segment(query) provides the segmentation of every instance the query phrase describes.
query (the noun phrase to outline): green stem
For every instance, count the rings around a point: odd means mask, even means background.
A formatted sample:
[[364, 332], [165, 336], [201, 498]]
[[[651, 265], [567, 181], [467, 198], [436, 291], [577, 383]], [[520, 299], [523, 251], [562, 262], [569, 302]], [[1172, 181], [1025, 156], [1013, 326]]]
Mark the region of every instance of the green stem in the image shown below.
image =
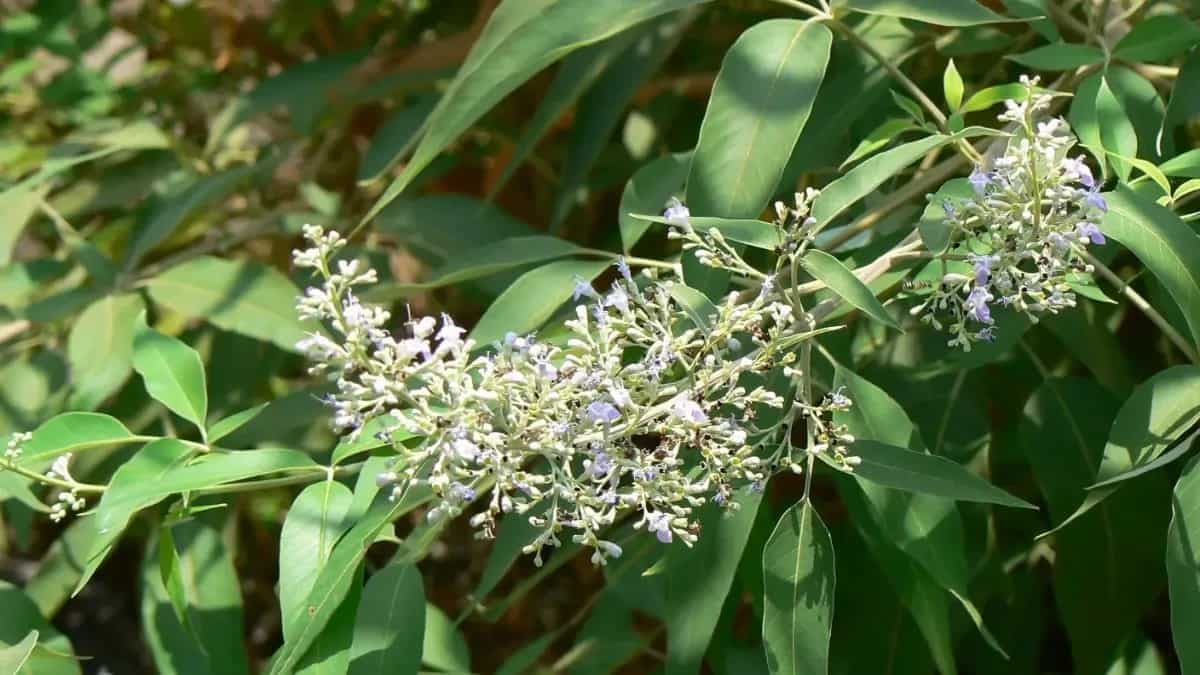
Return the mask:
[[1153, 308], [1147, 300], [1131, 287], [1112, 270], [1088, 251], [1080, 249], [1079, 253], [1099, 274], [1115, 286], [1120, 293], [1152, 321], [1167, 337], [1191, 362], [1200, 364], [1200, 356], [1195, 349], [1158, 311]]
[[286, 486], [306, 484], [322, 480], [357, 474], [365, 466], [364, 462], [334, 467], [314, 467], [306, 469], [301, 473], [270, 479], [240, 482], [189, 491], [193, 495], [207, 495], [224, 494], [267, 489]]
[[12, 463], [0, 465], [0, 471], [9, 471], [41, 483], [67, 490], [72, 490], [84, 493], [103, 493], [107, 488], [101, 485], [82, 483], [75, 481], [66, 481], [34, 472], [17, 465]]

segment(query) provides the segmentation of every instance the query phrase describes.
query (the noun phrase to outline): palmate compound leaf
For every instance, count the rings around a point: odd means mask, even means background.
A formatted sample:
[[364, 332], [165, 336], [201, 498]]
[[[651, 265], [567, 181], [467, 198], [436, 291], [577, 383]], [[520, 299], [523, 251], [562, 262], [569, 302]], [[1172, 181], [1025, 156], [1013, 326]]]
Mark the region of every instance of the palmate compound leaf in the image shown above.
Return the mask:
[[828, 672], [829, 647], [834, 609], [835, 568], [834, 551], [829, 532], [807, 499], [785, 510], [767, 542], [763, 554], [764, 595], [763, 636], [768, 666], [775, 675], [818, 675]]
[[410, 161], [366, 215], [362, 222], [371, 220], [403, 191], [418, 173], [455, 139], [505, 96], [540, 70], [580, 48], [612, 36], [632, 26], [669, 12], [701, 4], [704, 0], [642, 0], [638, 2], [595, 2], [591, 0], [506, 0], [497, 8], [449, 87], [431, 114], [423, 135]]

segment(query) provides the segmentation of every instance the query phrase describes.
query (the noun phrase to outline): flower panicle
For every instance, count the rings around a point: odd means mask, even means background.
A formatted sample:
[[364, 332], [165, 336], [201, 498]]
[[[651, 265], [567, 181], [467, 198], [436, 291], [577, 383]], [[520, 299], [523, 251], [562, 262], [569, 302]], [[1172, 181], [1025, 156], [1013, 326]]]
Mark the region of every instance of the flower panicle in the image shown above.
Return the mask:
[[[850, 403], [841, 395], [812, 408], [749, 380], [788, 362], [801, 322], [773, 285], [746, 302], [731, 294], [706, 317], [687, 312], [671, 292], [676, 281], [649, 270], [635, 276], [624, 259], [617, 262], [617, 280], [602, 294], [583, 278], [575, 282], [575, 308], [565, 340], [554, 342], [514, 333], [480, 351], [448, 315], [407, 320], [392, 334], [388, 312], [359, 301], [354, 289], [375, 280], [369, 271], [332, 259], [345, 242], [336, 235], [311, 226], [304, 231], [311, 247], [294, 253], [297, 264], [315, 270], [320, 281], [297, 300], [301, 316], [324, 324], [300, 343], [314, 373], [330, 378], [334, 390], [326, 396], [336, 430], [354, 437], [370, 422], [384, 425], [381, 438], [390, 439], [398, 429], [423, 439], [411, 447], [395, 442], [396, 456], [376, 480], [396, 500], [418, 485], [434, 493], [429, 519], [450, 518], [472, 508], [471, 524], [481, 537], [493, 537], [500, 517], [509, 514], [526, 518], [538, 532], [524, 548], [540, 565], [546, 547], [560, 546], [566, 539], [592, 548], [598, 565], [622, 552], [605, 532], [629, 515], [634, 530], [645, 530], [661, 542], [692, 545], [700, 534], [696, 510], [708, 501], [734, 511], [738, 490], [761, 490], [772, 473], [794, 462], [786, 421], [794, 414], [818, 419], [820, 445], [799, 452], [827, 452], [845, 458], [845, 433], [828, 421], [832, 406]], [[686, 207], [674, 203], [675, 217], [685, 218]]]
[[1108, 209], [1099, 185], [1083, 157], [1070, 155], [1078, 140], [1062, 118], [1042, 119], [1052, 97], [1039, 91], [1036, 78], [1021, 77], [1027, 93], [1023, 101], [1008, 101], [999, 119], [1017, 128], [1001, 155], [988, 167], [977, 165], [967, 179], [971, 194], [966, 199], [946, 199], [942, 205], [954, 239], [949, 252], [954, 262], [935, 262], [943, 271], [927, 296], [910, 311], [922, 321], [950, 334], [949, 344], [969, 351], [973, 343], [994, 340], [997, 321], [993, 311], [997, 306], [1021, 313], [1036, 322], [1040, 316], [1074, 307], [1077, 299], [1072, 287], [1093, 271], [1082, 256], [1086, 246], [1105, 244], [1105, 238], [1097, 223]]

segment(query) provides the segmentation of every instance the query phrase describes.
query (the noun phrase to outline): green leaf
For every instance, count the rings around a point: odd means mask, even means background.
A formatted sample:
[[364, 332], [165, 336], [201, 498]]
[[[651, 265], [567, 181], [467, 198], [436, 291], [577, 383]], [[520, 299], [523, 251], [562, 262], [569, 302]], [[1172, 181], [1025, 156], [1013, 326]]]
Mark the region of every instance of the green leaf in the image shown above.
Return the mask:
[[690, 153], [677, 153], [659, 157], [644, 165], [636, 171], [624, 188], [618, 209], [618, 216], [623, 250], [628, 253], [649, 228], [648, 222], [632, 214], [641, 213], [661, 213], [670, 197], [681, 195], [690, 167]]
[[1017, 508], [1037, 509], [1033, 505], [998, 488], [956, 462], [945, 458], [872, 440], [858, 439], [851, 445], [850, 454], [860, 457], [862, 461], [853, 471], [854, 475], [881, 486], [962, 501], [997, 504]]
[[257, 163], [235, 167], [197, 178], [183, 190], [164, 199], [149, 215], [147, 219], [135, 232], [126, 257], [126, 269], [134, 269], [141, 258], [169, 237], [189, 220], [209, 206], [226, 199], [251, 178], [274, 167], [278, 161], [265, 160]]
[[371, 220], [407, 186], [439, 153], [494, 105], [537, 72], [577, 49], [616, 34], [631, 26], [669, 12], [698, 4], [704, 0], [649, 0], [632, 5], [576, 0], [546, 1], [506, 0], [494, 13], [430, 117], [430, 122], [410, 161], [364, 218], [364, 222]]
[[[281, 615], [290, 616], [303, 610], [303, 602], [309, 595], [336, 542], [353, 524], [349, 519], [353, 496], [346, 485], [330, 480], [306, 487], [292, 503], [280, 534], [280, 559], [278, 591]], [[354, 619], [360, 600], [355, 589], [360, 588], [360, 583], [351, 583], [348, 593], [296, 668], [297, 673], [320, 674], [345, 673], [349, 663], [349, 650], [352, 642]], [[284, 641], [296, 639], [296, 625], [284, 623]]]
[[1193, 342], [1200, 349], [1200, 237], [1173, 212], [1126, 188], [1122, 188], [1106, 195], [1110, 209], [1100, 225], [1104, 233], [1121, 243], [1138, 257], [1163, 285], [1179, 307], [1192, 334]]
[[669, 290], [672, 297], [680, 306], [698, 329], [707, 330], [711, 327], [712, 322], [719, 312], [718, 308], [702, 293], [682, 283], [673, 283]]
[[192, 422], [204, 433], [208, 403], [204, 365], [198, 353], [180, 340], [160, 333], [147, 325], [144, 312], [137, 319], [134, 339], [133, 366], [143, 379], [148, 394], [181, 417]]
[[371, 507], [336, 544], [303, 603], [296, 611], [283, 617], [283, 622], [292, 624], [286, 631], [294, 637], [286, 641], [276, 654], [269, 670], [269, 675], [279, 675], [292, 672], [340, 607], [350, 591], [369, 547], [377, 538], [380, 532], [394, 520], [423, 502], [427, 497], [425, 493], [413, 493], [394, 502], [386, 499], [377, 499]]
[[501, 175], [488, 191], [487, 199], [491, 199], [502, 190], [519, 166], [528, 158], [539, 141], [605, 70], [609, 68], [621, 53], [629, 49], [632, 35], [625, 32], [575, 51], [566, 57], [556, 71], [554, 79], [540, 101], [532, 119], [525, 123], [512, 155], [508, 160]]
[[421, 651], [423, 663], [439, 670], [452, 673], [470, 673], [470, 655], [467, 643], [452, 621], [437, 607], [426, 603], [423, 641]]
[[234, 432], [255, 418], [269, 405], [264, 403], [230, 415], [211, 425], [208, 430], [207, 439], [209, 443], [214, 443]]
[[690, 209], [698, 215], [731, 218], [753, 218], [760, 213], [776, 190], [788, 158], [810, 114], [829, 59], [832, 35], [823, 24], [787, 19], [771, 19], [757, 24], [742, 33], [726, 54], [712, 90], [693, 154], [687, 184], [687, 199]]
[[[306, 487], [292, 502], [280, 533], [278, 591], [281, 615], [290, 616], [298, 610], [310, 592], [335, 543], [350, 527], [347, 517], [353, 497], [349, 488], [335, 481], [326, 480]], [[285, 626], [284, 640], [294, 638], [286, 630], [295, 626]]]
[[[897, 491], [856, 478], [868, 512], [885, 538], [919, 564], [920, 568], [959, 602], [989, 645], [1002, 654], [1003, 650], [987, 630], [977, 609], [967, 595], [968, 573], [961, 517], [953, 501], [941, 497]], [[838, 365], [833, 386], [845, 386], [854, 405], [847, 411], [835, 413], [835, 422], [845, 425], [856, 438], [876, 441], [916, 451], [924, 451], [924, 444], [917, 429], [902, 408], [881, 388]]]
[[388, 565], [370, 577], [359, 605], [353, 633], [353, 642], [350, 654], [349, 675], [372, 675], [385, 672], [397, 675], [416, 675], [421, 663], [425, 621], [425, 597], [420, 571], [413, 564], [396, 562]]
[[67, 352], [75, 388], [71, 401], [73, 406], [88, 409], [97, 407], [123, 384], [132, 372], [132, 356], [134, 335], [137, 317], [145, 309], [141, 297], [135, 293], [106, 296], [88, 306], [79, 316], [68, 337]]
[[576, 277], [590, 281], [606, 269], [610, 263], [606, 261], [565, 260], [550, 263], [523, 274], [496, 299], [476, 324], [469, 337], [481, 347], [502, 339], [509, 331], [519, 334], [535, 330], [544, 324], [564, 302], [572, 297]]
[[205, 148], [207, 154], [213, 153], [233, 128], [258, 116], [283, 108], [291, 114], [294, 128], [302, 134], [308, 134], [321, 114], [330, 103], [337, 88], [344, 85], [349, 74], [362, 58], [360, 52], [319, 57], [290, 67], [275, 75], [260, 82], [250, 91], [230, 99], [227, 105], [213, 118]]
[[157, 541], [159, 577], [166, 595], [178, 621], [182, 627], [190, 633], [192, 629], [187, 613], [188, 600], [186, 594], [180, 558], [169, 526], [164, 526], [159, 529]]
[[1200, 28], [1185, 16], [1161, 14], [1134, 23], [1132, 29], [1112, 48], [1115, 57], [1130, 61], [1160, 62], [1168, 60], [1200, 43]]
[[12, 472], [0, 470], [0, 502], [9, 498], [14, 499], [34, 511], [41, 513], [50, 513], [50, 508], [43, 503], [31, 489], [32, 481]]
[[0, 192], [0, 212], [5, 214], [4, 222], [0, 227], [0, 269], [11, 264], [12, 252], [26, 225], [38, 211], [44, 193], [29, 185], [19, 184]]
[[[1103, 673], [1118, 648], [1159, 593], [1162, 580], [1163, 535], [1167, 523], [1165, 485], [1160, 475], [1151, 474], [1130, 482], [1122, 491], [1055, 533], [1054, 596], [1071, 643], [1076, 673]], [[1027, 459], [1044, 496], [1052, 521], [1061, 524], [1077, 509], [1100, 464], [1106, 428], [1116, 412], [1115, 403], [1103, 389], [1090, 382], [1073, 378], [1064, 380], [1047, 380], [1026, 403], [1020, 433]]]
[[950, 59], [943, 73], [943, 91], [945, 100], [948, 106], [951, 111], [958, 111], [962, 104], [964, 93], [964, 82], [955, 65], [953, 59]]
[[810, 249], [800, 260], [801, 266], [814, 277], [823, 283], [836, 294], [877, 321], [896, 330], [902, 330], [869, 288], [851, 271], [835, 257], [817, 249]]
[[950, 136], [935, 135], [898, 146], [866, 160], [826, 186], [815, 200], [812, 209], [812, 216], [816, 219], [818, 227], [824, 227], [856, 202], [872, 192], [885, 181], [890, 179], [903, 168], [916, 161], [929, 152], [949, 142]]
[[1189, 431], [1200, 419], [1200, 366], [1185, 365], [1172, 367], [1158, 373], [1140, 385], [1122, 406], [1112, 424], [1099, 471], [1093, 488], [1110, 486], [1141, 474], [1141, 468], [1157, 459]]
[[25, 672], [38, 675], [80, 675], [81, 669], [75, 658], [70, 641], [51, 625], [39, 612], [35, 604], [18, 588], [6, 581], [0, 581], [0, 605], [5, 611], [0, 612], [0, 646], [20, 644], [28, 638], [31, 630], [38, 633], [37, 645], [25, 661]]
[[[386, 417], [376, 417], [364, 425], [357, 438], [352, 439], [348, 437], [342, 440], [334, 449], [331, 456], [331, 464], [339, 465], [349, 458], [358, 454], [413, 438], [418, 436], [401, 427], [394, 420]], [[387, 432], [389, 440], [383, 440], [378, 436], [379, 432]]]
[[[141, 614], [143, 630], [158, 672], [168, 675], [244, 675], [249, 672], [248, 658], [243, 645], [243, 614], [241, 594], [233, 552], [227, 547], [223, 529], [229, 515], [221, 511], [186, 520], [174, 527], [174, 543], [169, 551], [177, 561], [178, 599], [172, 597], [163, 583], [159, 565], [160, 544], [149, 540], [141, 571]], [[182, 623], [171, 606], [176, 600], [185, 607], [187, 621]]]
[[965, 26], [1010, 21], [1014, 20], [995, 13], [972, 0], [842, 0], [833, 4], [838, 7], [843, 7], [863, 13], [904, 18], [945, 26]]
[[430, 114], [438, 102], [438, 97], [431, 95], [425, 95], [393, 112], [373, 136], [360, 164], [357, 177], [359, 184], [375, 180], [388, 170], [397, 159], [402, 156], [415, 141], [423, 125], [427, 123]]
[[[714, 229], [724, 238], [735, 242], [770, 251], [776, 251], [781, 244], [778, 228], [770, 223], [753, 219], [740, 219], [709, 217], [690, 217], [689, 222], [698, 232], [709, 233]], [[631, 217], [642, 221], [666, 225], [672, 225], [671, 221], [661, 216], [632, 213]]]
[[580, 253], [584, 249], [568, 241], [547, 234], [504, 239], [456, 253], [451, 262], [433, 271], [431, 281], [412, 285], [423, 290], [459, 283], [516, 267], [560, 258]]
[[970, 97], [963, 106], [962, 112], [966, 113], [984, 110], [1006, 100], [1022, 100], [1028, 95], [1024, 85], [1014, 83], [992, 86], [977, 92]]
[[1139, 465], [1129, 471], [1090, 486], [1091, 494], [1101, 493], [1102, 489], [1120, 482], [1151, 472], [1168, 465], [1188, 454], [1193, 448], [1193, 442], [1200, 437], [1200, 425], [1196, 425], [1188, 432], [1166, 446], [1162, 453], [1154, 459]]
[[1174, 139], [1165, 139], [1162, 149], [1158, 148], [1158, 133], [1165, 116], [1165, 105], [1155, 85], [1135, 70], [1117, 65], [1108, 65], [1105, 74], [1106, 82], [1126, 113], [1136, 133], [1138, 152], [1146, 158], [1160, 163], [1164, 157], [1174, 153]]
[[900, 118], [891, 118], [882, 123], [866, 136], [862, 140], [854, 150], [842, 163], [840, 168], [844, 168], [863, 158], [873, 154], [886, 146], [899, 135], [907, 131], [919, 129], [912, 121]]
[[[1133, 157], [1137, 156], [1138, 142], [1136, 131], [1121, 101], [1117, 98], [1105, 77], [1101, 80], [1096, 99], [1096, 115], [1103, 147], [1106, 153], [1110, 151], [1118, 156]], [[1109, 158], [1101, 158], [1110, 160], [1115, 171], [1122, 181], [1128, 181], [1131, 167], [1128, 163], [1121, 161], [1114, 161]]]
[[[1200, 114], [1200, 50], [1192, 49], [1180, 69], [1170, 96], [1156, 141], [1156, 148], [1160, 154], [1164, 153], [1177, 127]], [[1175, 160], [1170, 160], [1161, 167], [1166, 173], [1172, 175], [1166, 166]], [[1183, 155], [1200, 155], [1200, 151], [1193, 150]]]
[[[1200, 149], [1195, 149], [1183, 153], [1161, 164], [1158, 168], [1168, 176], [1177, 177], [1200, 178]], [[1196, 76], [1200, 79], [1200, 73]]]
[[1054, 22], [1049, 16], [1047, 4], [1048, 0], [1001, 0], [1010, 14], [1027, 19], [1031, 27], [1047, 40], [1053, 42], [1062, 40], [1062, 36]]
[[0, 646], [0, 672], [12, 674], [18, 673], [25, 664], [33, 652], [40, 633], [36, 630], [30, 630], [26, 637], [11, 646]]
[[295, 450], [279, 449], [252, 450], [227, 453], [211, 453], [190, 464], [185, 463], [193, 451], [177, 439], [160, 439], [147, 445], [116, 470], [96, 510], [97, 539], [89, 556], [88, 566], [80, 585], [85, 584], [108, 553], [136, 512], [153, 505], [173, 494], [191, 491], [282, 471], [313, 469], [318, 466], [305, 454]]
[[1200, 635], [1200, 467], [1200, 458], [1194, 458], [1184, 470], [1174, 488], [1172, 502], [1172, 516], [1167, 535], [1166, 566], [1170, 595], [1171, 624], [1174, 642], [1183, 673], [1195, 673], [1200, 667], [1200, 644], [1188, 636]]
[[95, 538], [95, 519], [88, 517], [75, 520], [54, 542], [39, 563], [36, 571], [25, 587], [25, 591], [45, 616], [54, 616], [70, 596], [83, 572], [86, 558]]
[[[850, 527], [835, 527], [831, 533], [837, 561], [836, 577], [853, 582], [837, 584], [833, 627], [830, 647], [831, 675], [854, 675], [860, 673], [933, 673], [934, 669], [927, 648], [906, 604], [894, 588], [888, 574], [873, 558], [872, 553]], [[888, 649], [862, 649], [862, 635], [873, 635], [883, 644], [891, 645]], [[946, 652], [950, 653], [947, 608], [943, 598], [941, 610], [945, 631]], [[947, 655], [951, 668], [939, 669], [944, 674], [953, 672], [953, 655]]]
[[[956, 675], [958, 671], [955, 662], [948, 595], [945, 590], [918, 561], [899, 548], [877, 523], [872, 515], [868, 501], [854, 480], [847, 478], [840, 481], [840, 489], [855, 528], [866, 545], [866, 549], [850, 549], [849, 554], [858, 554], [864, 558], [873, 558], [883, 573], [880, 578], [898, 598], [901, 612], [906, 610], [927, 648], [925, 663], [932, 659], [941, 675]], [[840, 610], [835, 615], [834, 640], [836, 646], [842, 620], [849, 617]], [[854, 540], [858, 547], [857, 538], [845, 537], [839, 544], [838, 551], [843, 551], [847, 539]], [[854, 563], [845, 553], [838, 556], [839, 563]], [[855, 653], [857, 663], [868, 659]], [[902, 624], [904, 617], [897, 613], [896, 622]], [[839, 590], [847, 589], [848, 583], [839, 584]], [[909, 659], [921, 660], [914, 654], [909, 654]], [[849, 575], [838, 573], [841, 578], [850, 579]]]
[[748, 539], [761, 499], [761, 494], [745, 493], [739, 496], [741, 508], [728, 517], [715, 505], [709, 504], [701, 508], [698, 515], [704, 534], [690, 550], [677, 543], [667, 553], [665, 621], [668, 647], [664, 675], [692, 675], [698, 671], [718, 621], [720, 611], [731, 586]]
[[45, 422], [32, 433], [32, 438], [25, 445], [20, 464], [34, 470], [47, 466], [56, 457], [67, 452], [77, 453], [84, 450], [134, 441], [138, 439], [118, 420], [106, 414], [82, 412], [61, 413]]
[[1104, 52], [1097, 47], [1090, 45], [1060, 42], [1042, 46], [1020, 54], [1005, 57], [1024, 66], [1042, 71], [1056, 71], [1073, 70], [1077, 68], [1104, 62]]
[[[475, 602], [483, 604], [487, 597], [497, 586], [510, 568], [522, 556], [522, 548], [536, 536], [539, 530], [529, 523], [529, 519], [522, 513], [522, 517], [501, 519], [482, 573], [472, 593]], [[530, 509], [527, 516], [541, 516], [549, 507], [542, 502]]]
[[148, 121], [136, 120], [123, 124], [114, 130], [92, 135], [82, 134], [72, 138], [63, 144], [68, 147], [68, 153], [74, 153], [82, 146], [95, 148], [91, 151], [60, 155], [56, 152], [42, 164], [36, 173], [25, 180], [23, 184], [32, 187], [40, 184], [72, 167], [124, 151], [168, 148], [171, 143], [169, 138], [160, 130]]
[[561, 635], [561, 629], [546, 634], [523, 646], [506, 659], [496, 672], [496, 675], [521, 675], [535, 670], [539, 660], [545, 652]]
[[832, 627], [836, 566], [833, 546], [829, 532], [807, 499], [784, 512], [766, 544], [763, 554], [764, 593], [763, 638], [768, 667], [773, 674], [814, 675], [828, 672], [829, 645]]
[[226, 260], [208, 256], [202, 256], [171, 268], [150, 280], [147, 286], [153, 300], [185, 316], [205, 320], [221, 328], [273, 343], [288, 351], [296, 351], [296, 343], [305, 337], [307, 329], [296, 316], [294, 307], [299, 291], [286, 277], [273, 268], [253, 262]]
[[653, 19], [609, 40], [627, 40], [627, 46], [606, 71], [602, 73], [580, 100], [571, 129], [555, 201], [551, 210], [550, 224], [552, 229], [559, 229], [583, 193], [588, 172], [597, 161], [624, 115], [626, 107], [649, 76], [658, 69], [677, 46], [697, 12], [694, 8]]
[[946, 205], [957, 208], [960, 202], [971, 198], [975, 195], [968, 180], [960, 178], [945, 182], [931, 197], [918, 223], [918, 229], [924, 244], [929, 251], [938, 254], [945, 252], [951, 243], [952, 233], [951, 227], [947, 223]]

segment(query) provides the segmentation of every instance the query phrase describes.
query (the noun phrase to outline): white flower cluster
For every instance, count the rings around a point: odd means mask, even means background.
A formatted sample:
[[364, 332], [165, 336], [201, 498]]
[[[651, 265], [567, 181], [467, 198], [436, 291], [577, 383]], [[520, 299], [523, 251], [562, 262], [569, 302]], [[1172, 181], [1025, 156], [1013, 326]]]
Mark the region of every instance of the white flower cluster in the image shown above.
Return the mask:
[[[75, 488], [59, 490], [57, 501], [51, 507], [50, 519], [55, 522], [59, 522], [66, 518], [69, 512], [79, 513], [86, 506], [86, 502], [78, 493]], [[50, 468], [46, 473], [46, 477], [72, 484], [76, 483], [69, 470], [69, 464], [73, 454], [69, 452], [57, 457]]]
[[1092, 271], [1079, 254], [1086, 245], [1106, 242], [1096, 223], [1108, 207], [1084, 158], [1068, 156], [1077, 140], [1062, 118], [1039, 120], [1039, 114], [1047, 108], [1052, 97], [1035, 92], [1036, 79], [1021, 78], [1029, 93], [1025, 102], [1008, 101], [1000, 120], [1015, 123], [1017, 130], [990, 171], [978, 166], [968, 178], [975, 194], [971, 199], [943, 203], [956, 243], [951, 256], [969, 262], [970, 270], [946, 273], [929, 297], [911, 311], [925, 322], [952, 334], [949, 344], [968, 350], [974, 341], [994, 339], [993, 303], [1016, 310], [1036, 321], [1040, 313], [1055, 313], [1076, 304], [1071, 282]]
[[11, 435], [7, 443], [4, 455], [4, 464], [15, 464], [20, 458], [23, 453], [23, 445], [32, 439], [32, 433], [28, 432], [18, 432]]
[[[816, 405], [790, 400], [760, 384], [765, 373], [790, 363], [811, 317], [797, 317], [769, 278], [752, 300], [740, 302], [734, 293], [707, 313], [683, 306], [676, 282], [647, 275], [637, 280], [623, 260], [617, 263], [617, 279], [603, 295], [582, 279], [576, 285], [576, 299], [586, 299], [566, 323], [570, 337], [557, 343], [514, 334], [480, 352], [448, 315], [406, 321], [398, 336], [388, 332], [389, 312], [362, 304], [353, 289], [376, 279], [353, 262], [332, 262], [345, 240], [311, 225], [304, 230], [312, 248], [294, 253], [296, 265], [316, 270], [323, 282], [298, 300], [300, 316], [326, 322], [335, 338], [315, 332], [299, 345], [315, 365], [311, 369], [336, 381], [336, 393], [329, 397], [336, 428], [354, 435], [372, 420], [384, 419], [384, 438], [401, 429], [423, 438], [413, 449], [394, 442], [397, 457], [377, 481], [397, 498], [413, 485], [427, 485], [436, 496], [429, 518], [453, 517], [490, 489], [486, 504], [470, 521], [483, 537], [491, 536], [501, 513], [524, 514], [540, 532], [525, 548], [540, 565], [543, 547], [561, 545], [563, 536], [594, 549], [593, 562], [620, 555], [620, 546], [603, 538], [606, 529], [627, 515], [662, 542], [696, 542], [699, 528], [693, 511], [708, 500], [735, 510], [734, 492], [743, 487], [760, 490], [774, 470], [803, 467], [792, 453], [826, 452], [848, 470], [856, 461], [844, 452], [851, 438], [830, 423], [832, 411], [851, 404], [839, 391]], [[793, 450], [790, 431], [797, 422], [817, 431], [818, 446]], [[675, 215], [690, 232], [686, 207], [674, 203]], [[793, 383], [805, 375], [789, 369]]]

